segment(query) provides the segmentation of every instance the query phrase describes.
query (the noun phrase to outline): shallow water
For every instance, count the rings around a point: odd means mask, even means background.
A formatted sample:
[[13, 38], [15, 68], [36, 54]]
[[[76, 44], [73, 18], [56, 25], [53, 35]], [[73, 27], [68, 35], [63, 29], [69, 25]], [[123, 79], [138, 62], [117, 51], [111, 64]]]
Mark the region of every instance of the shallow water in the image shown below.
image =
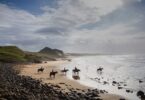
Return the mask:
[[[63, 66], [70, 70], [67, 75], [71, 80], [72, 78], [72, 71], [71, 71], [75, 66], [81, 70], [80, 74], [79, 72], [80, 78], [80, 80], [76, 80], [79, 82], [84, 85], [100, 89], [104, 89], [111, 93], [123, 96], [131, 100], [139, 100], [138, 96], [137, 98], [136, 96], [136, 92], [139, 90], [143, 90], [145, 93], [145, 56], [141, 55], [100, 55], [96, 56], [86, 56], [73, 58], [71, 62], [68, 64]], [[122, 89], [118, 89], [118, 85], [113, 86], [112, 84], [112, 80], [113, 81], [119, 82], [121, 88], [122, 87], [124, 88]], [[100, 66], [104, 68], [102, 72], [102, 74], [100, 74], [97, 72], [97, 68], [101, 67]], [[130, 90], [134, 92], [132, 93], [127, 93], [126, 90]], [[143, 83], [139, 83], [139, 79], [143, 81]], [[108, 84], [104, 84], [104, 81], [108, 82]], [[99, 79], [101, 80], [98, 80]]]

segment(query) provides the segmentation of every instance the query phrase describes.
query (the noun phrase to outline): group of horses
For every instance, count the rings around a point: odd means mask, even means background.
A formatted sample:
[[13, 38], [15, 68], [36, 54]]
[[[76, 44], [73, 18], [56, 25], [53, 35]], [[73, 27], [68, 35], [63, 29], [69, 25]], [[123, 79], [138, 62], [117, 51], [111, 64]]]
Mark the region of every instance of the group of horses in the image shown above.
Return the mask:
[[[77, 77], [76, 76], [78, 77], [79, 75], [79, 73], [81, 70], [76, 67], [71, 71], [73, 72], [73, 76]], [[55, 76], [58, 72], [59, 71], [54, 71], [52, 68], [52, 70], [49, 74], [50, 79], [51, 78], [55, 78]], [[65, 75], [66, 75], [69, 70], [65, 68], [62, 70], [61, 69], [61, 73]], [[97, 69], [97, 73], [102, 74], [103, 69], [104, 68], [100, 67]], [[43, 72], [44, 70], [44, 68], [42, 67], [37, 70], [38, 74], [39, 72]]]
[[[54, 71], [52, 68], [52, 70], [49, 74], [50, 79], [51, 78], [55, 78], [55, 76], [58, 72], [59, 71]], [[80, 69], [79, 70], [76, 66], [72, 71], [74, 75], [79, 75]], [[66, 75], [69, 70], [65, 68], [62, 70], [61, 69], [61, 73], [65, 75]], [[39, 72], [43, 72], [44, 70], [44, 68], [42, 67], [38, 69], [37, 70], [38, 74]]]

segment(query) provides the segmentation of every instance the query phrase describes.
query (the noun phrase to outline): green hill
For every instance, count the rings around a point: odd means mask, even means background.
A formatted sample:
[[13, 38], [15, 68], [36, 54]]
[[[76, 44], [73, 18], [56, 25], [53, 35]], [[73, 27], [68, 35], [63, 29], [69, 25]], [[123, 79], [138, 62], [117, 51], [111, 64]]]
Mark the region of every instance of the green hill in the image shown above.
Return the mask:
[[37, 63], [41, 63], [42, 59], [41, 58], [43, 57], [38, 56], [34, 53], [31, 53], [29, 54], [25, 52], [19, 48], [15, 46], [0, 46], [0, 62], [12, 63], [17, 62], [17, 63], [20, 62], [30, 62]]
[[57, 59], [55, 58], [61, 57], [65, 56], [64, 55], [63, 51], [56, 49], [51, 49], [47, 47], [43, 49], [39, 52], [25, 52], [19, 48], [15, 46], [0, 46], [0, 62], [5, 62], [9, 63], [18, 62], [26, 62], [41, 63], [41, 62], [46, 60], [53, 61]]
[[0, 46], [0, 61], [3, 62], [10, 62], [8, 63], [15, 62], [22, 62], [26, 61], [25, 56], [25, 54], [22, 50], [15, 46]]

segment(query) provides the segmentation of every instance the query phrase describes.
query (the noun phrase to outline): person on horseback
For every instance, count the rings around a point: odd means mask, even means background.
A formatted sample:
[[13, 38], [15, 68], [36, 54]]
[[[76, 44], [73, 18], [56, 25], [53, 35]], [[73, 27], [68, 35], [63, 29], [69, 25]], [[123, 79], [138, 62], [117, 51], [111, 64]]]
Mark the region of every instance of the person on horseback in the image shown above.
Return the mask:
[[53, 70], [53, 68], [49, 75], [51, 79], [53, 75], [53, 78], [55, 78], [55, 76], [58, 72]]

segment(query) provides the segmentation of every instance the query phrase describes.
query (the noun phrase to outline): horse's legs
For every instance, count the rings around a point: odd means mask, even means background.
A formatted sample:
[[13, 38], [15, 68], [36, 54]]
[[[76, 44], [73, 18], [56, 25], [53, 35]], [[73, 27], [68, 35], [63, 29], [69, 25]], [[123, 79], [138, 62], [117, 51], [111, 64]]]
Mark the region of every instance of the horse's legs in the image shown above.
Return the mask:
[[74, 76], [74, 71], [72, 71], [72, 72]]
[[50, 80], [52, 78], [50, 73]]
[[76, 72], [74, 72], [74, 75], [76, 75]]

